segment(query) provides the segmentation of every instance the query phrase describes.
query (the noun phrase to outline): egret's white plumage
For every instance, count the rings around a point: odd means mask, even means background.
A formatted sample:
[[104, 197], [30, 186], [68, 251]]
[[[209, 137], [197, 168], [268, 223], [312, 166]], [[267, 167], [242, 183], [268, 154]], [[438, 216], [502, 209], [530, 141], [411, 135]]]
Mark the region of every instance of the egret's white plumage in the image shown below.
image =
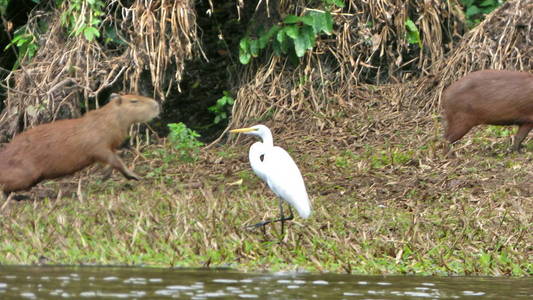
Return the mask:
[[311, 214], [311, 206], [302, 176], [297, 166], [294, 161], [284, 149], [273, 145], [273, 140], [271, 132], [268, 127], [261, 125], [256, 125], [249, 128], [245, 128], [232, 130], [230, 132], [238, 133], [238, 132], [257, 136], [261, 138], [263, 142], [256, 142], [250, 147], [249, 154], [250, 163], [253, 170], [269, 187], [276, 195], [287, 202], [296, 209], [299, 215], [303, 218], [308, 218]]

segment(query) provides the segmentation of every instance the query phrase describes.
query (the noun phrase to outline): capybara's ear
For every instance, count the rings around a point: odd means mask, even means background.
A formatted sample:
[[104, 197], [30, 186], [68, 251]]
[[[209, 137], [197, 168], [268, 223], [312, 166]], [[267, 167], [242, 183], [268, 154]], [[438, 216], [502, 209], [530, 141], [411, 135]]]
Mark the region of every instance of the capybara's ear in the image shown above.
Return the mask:
[[117, 104], [121, 104], [122, 100], [121, 95], [120, 95], [116, 93], [112, 93], [110, 96], [110, 101], [117, 101]]

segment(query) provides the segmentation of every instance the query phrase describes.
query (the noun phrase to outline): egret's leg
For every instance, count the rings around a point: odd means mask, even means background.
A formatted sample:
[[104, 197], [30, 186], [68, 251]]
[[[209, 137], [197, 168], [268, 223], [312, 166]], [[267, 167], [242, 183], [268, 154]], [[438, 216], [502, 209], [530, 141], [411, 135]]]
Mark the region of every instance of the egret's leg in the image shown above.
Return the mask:
[[284, 220], [283, 207], [283, 203], [282, 203], [283, 201], [279, 198], [280, 217], [281, 223], [281, 231], [282, 237], [284, 234]]
[[284, 232], [284, 221], [286, 221], [293, 220], [294, 216], [291, 208], [289, 204], [289, 206], [290, 216], [289, 216], [285, 218], [283, 213], [283, 209], [282, 205], [283, 201], [280, 199], [278, 200], [280, 201], [279, 204], [281, 213], [281, 217], [280, 219], [270, 220], [263, 221], [253, 225], [247, 226], [250, 227], [255, 227], [255, 228], [259, 227], [263, 227], [268, 224], [281, 221], [282, 223], [282, 235]]
[[282, 214], [282, 218], [278, 220], [274, 220], [277, 221], [286, 221], [293, 220], [294, 218], [293, 212], [290, 205], [289, 204], [289, 209], [290, 215], [287, 217], [285, 218]]
[[289, 204], [288, 208], [289, 207], [290, 216], [288, 216], [288, 217], [281, 220], [282, 222], [282, 236], [284, 233], [284, 221], [292, 220], [294, 217], [291, 206]]
[[264, 221], [254, 224], [255, 225], [250, 225], [247, 227], [253, 227], [257, 228], [258, 227], [262, 227], [273, 222], [273, 220], [266, 220], [268, 221]]
[[292, 220], [294, 217], [293, 212], [290, 205], [288, 206], [289, 208], [290, 215], [286, 218], [284, 217], [283, 210], [282, 201], [281, 198], [279, 203], [281, 214], [281, 218], [274, 221], [281, 221], [281, 232], [283, 236], [284, 234], [284, 221]]

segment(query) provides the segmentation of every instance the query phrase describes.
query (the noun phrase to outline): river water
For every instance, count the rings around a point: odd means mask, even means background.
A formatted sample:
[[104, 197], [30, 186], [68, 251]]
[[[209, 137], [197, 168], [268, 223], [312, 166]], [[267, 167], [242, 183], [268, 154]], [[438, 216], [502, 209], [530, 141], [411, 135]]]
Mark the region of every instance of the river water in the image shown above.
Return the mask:
[[285, 273], [245, 273], [229, 270], [169, 269], [130, 267], [85, 267], [51, 266], [0, 266], [0, 299], [166, 299], [170, 298], [191, 299], [234, 299], [245, 298], [268, 299], [499, 299], [533, 299], [533, 278], [442, 277], [402, 276], [365, 276], [333, 274]]

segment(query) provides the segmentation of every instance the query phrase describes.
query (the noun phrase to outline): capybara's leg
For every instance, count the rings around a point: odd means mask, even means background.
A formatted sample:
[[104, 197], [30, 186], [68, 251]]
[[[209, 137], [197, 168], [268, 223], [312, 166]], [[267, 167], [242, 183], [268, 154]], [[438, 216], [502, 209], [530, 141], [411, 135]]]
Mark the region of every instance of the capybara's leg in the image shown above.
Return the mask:
[[98, 159], [100, 161], [108, 164], [120, 172], [128, 179], [140, 180], [142, 178], [127, 168], [123, 162], [117, 154], [109, 150], [99, 156]]
[[512, 151], [518, 151], [522, 142], [526, 138], [528, 134], [533, 128], [533, 123], [527, 123], [519, 126], [519, 128], [517, 134], [515, 135], [515, 139], [512, 147]]
[[112, 166], [106, 166], [103, 171], [102, 174], [102, 179], [101, 177], [102, 182], [106, 181], [110, 178], [112, 174], [113, 168]]

